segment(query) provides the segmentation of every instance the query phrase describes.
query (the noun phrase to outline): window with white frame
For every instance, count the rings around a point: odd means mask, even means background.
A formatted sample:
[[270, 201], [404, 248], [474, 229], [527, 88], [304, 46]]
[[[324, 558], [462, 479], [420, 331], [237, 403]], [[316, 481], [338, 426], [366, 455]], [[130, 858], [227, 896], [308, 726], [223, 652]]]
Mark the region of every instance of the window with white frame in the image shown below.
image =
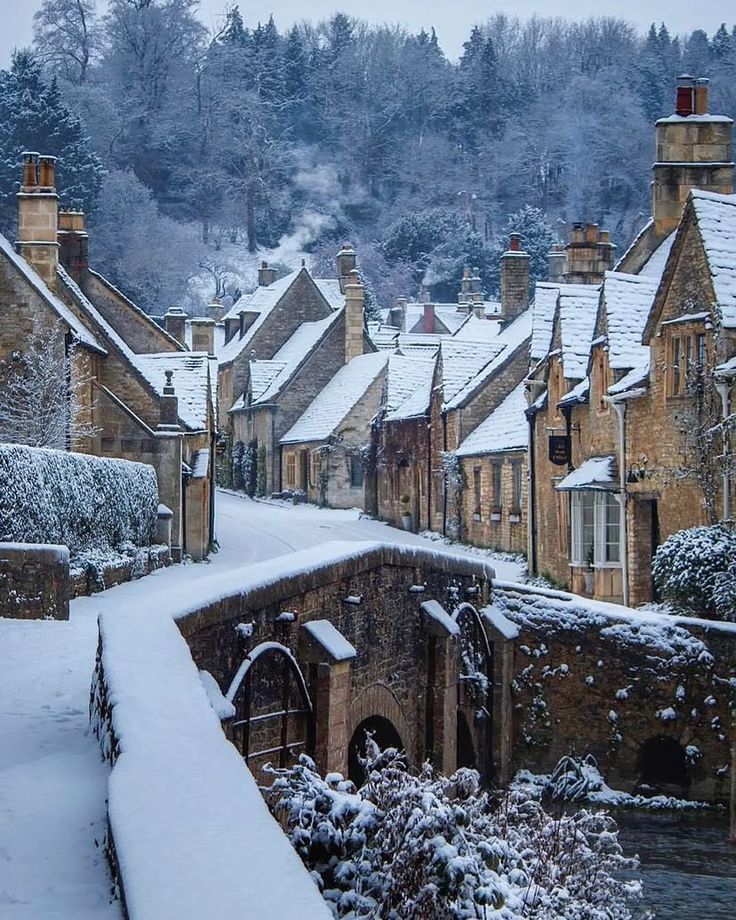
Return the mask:
[[599, 492], [586, 490], [572, 493], [572, 564], [579, 566], [592, 565], [603, 566], [620, 564], [621, 558], [620, 505], [616, 494], [609, 491]]

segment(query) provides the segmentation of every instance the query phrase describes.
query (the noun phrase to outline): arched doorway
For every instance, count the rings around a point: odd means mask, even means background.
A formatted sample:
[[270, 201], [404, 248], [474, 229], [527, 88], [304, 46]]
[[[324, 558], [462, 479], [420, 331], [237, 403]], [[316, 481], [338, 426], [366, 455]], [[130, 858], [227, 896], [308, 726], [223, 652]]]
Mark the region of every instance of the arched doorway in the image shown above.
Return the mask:
[[348, 751], [348, 778], [358, 787], [362, 786], [365, 781], [365, 772], [359, 760], [365, 756], [365, 747], [367, 734], [371, 734], [376, 744], [383, 750], [390, 747], [403, 751], [404, 747], [400, 734], [391, 721], [382, 716], [374, 715], [363, 720], [355, 730], [350, 741]]
[[304, 677], [295, 658], [287, 647], [277, 642], [264, 642], [252, 649], [241, 663], [226, 695], [236, 708], [236, 715], [227, 728], [229, 737], [256, 776], [265, 763], [272, 762], [283, 768], [292, 763], [300, 753], [311, 750], [313, 745], [313, 707]]
[[460, 604], [453, 615], [460, 629], [459, 646], [457, 733], [457, 766], [467, 766], [478, 770], [485, 785], [492, 779], [493, 763], [493, 645], [489, 641], [479, 614], [473, 605], [467, 602]]
[[686, 788], [689, 784], [686, 757], [684, 748], [673, 737], [659, 736], [648, 740], [641, 746], [637, 760], [638, 784], [650, 787], [658, 790], [664, 787], [673, 787]]

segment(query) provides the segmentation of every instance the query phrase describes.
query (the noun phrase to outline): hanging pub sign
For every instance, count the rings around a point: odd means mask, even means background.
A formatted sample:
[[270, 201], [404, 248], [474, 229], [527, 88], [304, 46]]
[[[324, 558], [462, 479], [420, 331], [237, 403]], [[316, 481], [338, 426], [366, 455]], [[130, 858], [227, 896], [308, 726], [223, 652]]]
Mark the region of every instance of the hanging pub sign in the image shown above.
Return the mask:
[[568, 465], [570, 457], [570, 440], [568, 435], [549, 435], [549, 441], [548, 454], [550, 462], [556, 465], [563, 466]]

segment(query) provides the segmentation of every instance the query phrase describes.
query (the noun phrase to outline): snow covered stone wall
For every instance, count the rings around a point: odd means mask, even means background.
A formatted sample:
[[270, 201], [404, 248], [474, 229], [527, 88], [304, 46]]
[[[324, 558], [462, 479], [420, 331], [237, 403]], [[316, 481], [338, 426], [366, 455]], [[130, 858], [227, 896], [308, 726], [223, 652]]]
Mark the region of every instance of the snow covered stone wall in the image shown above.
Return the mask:
[[24, 619], [69, 619], [69, 552], [65, 546], [15, 543], [0, 543], [0, 617]]
[[12, 542], [59, 544], [67, 546], [72, 558], [88, 551], [113, 552], [132, 547], [148, 546], [153, 543], [158, 503], [158, 489], [154, 468], [146, 464], [9, 444], [0, 444], [0, 540]]

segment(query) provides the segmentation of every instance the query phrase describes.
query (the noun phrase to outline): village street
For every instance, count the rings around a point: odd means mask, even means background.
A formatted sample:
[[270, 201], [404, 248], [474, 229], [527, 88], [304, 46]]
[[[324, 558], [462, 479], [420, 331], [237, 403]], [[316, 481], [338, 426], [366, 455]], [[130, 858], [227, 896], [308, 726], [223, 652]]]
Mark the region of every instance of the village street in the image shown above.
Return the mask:
[[[289, 507], [249, 500], [242, 496], [220, 492], [217, 496], [217, 533], [221, 550], [204, 564], [176, 566], [101, 594], [72, 601], [70, 622], [0, 620], [0, 916], [5, 920], [107, 920], [121, 916], [117, 904], [109, 904], [108, 879], [101, 843], [104, 837], [107, 767], [101, 762], [96, 741], [88, 732], [88, 697], [97, 641], [96, 623], [98, 612], [114, 609], [124, 610], [142, 600], [160, 597], [162, 610], [173, 593], [180, 594], [203, 579], [330, 540], [395, 542], [432, 547], [438, 544], [360, 517], [357, 511], [330, 511], [308, 506]], [[499, 578], [514, 580], [522, 571], [516, 562], [494, 561]], [[474, 553], [470, 549], [440, 545], [443, 550], [464, 555]]]

